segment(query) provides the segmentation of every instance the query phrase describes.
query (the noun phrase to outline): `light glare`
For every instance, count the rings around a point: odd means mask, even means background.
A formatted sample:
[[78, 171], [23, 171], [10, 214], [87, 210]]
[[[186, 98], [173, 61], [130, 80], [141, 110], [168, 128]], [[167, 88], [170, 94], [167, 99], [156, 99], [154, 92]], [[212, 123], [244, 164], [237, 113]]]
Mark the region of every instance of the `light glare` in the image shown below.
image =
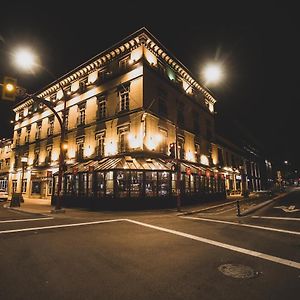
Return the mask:
[[18, 49], [15, 53], [14, 58], [15, 56], [15, 62], [17, 66], [25, 70], [29, 70], [33, 68], [35, 64], [35, 58], [32, 52], [27, 49]]
[[221, 77], [222, 77], [222, 73], [221, 69], [218, 65], [210, 64], [212, 65], [208, 65], [204, 70], [204, 76], [207, 83], [214, 83], [220, 81]]

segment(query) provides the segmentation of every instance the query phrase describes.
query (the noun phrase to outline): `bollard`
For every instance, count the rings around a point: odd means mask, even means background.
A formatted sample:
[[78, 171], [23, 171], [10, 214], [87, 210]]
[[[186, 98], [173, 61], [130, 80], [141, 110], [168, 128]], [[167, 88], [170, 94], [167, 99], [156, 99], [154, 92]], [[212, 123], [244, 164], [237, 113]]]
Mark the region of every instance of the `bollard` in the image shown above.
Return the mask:
[[237, 216], [241, 216], [240, 213], [240, 205], [239, 200], [236, 201], [237, 209]]

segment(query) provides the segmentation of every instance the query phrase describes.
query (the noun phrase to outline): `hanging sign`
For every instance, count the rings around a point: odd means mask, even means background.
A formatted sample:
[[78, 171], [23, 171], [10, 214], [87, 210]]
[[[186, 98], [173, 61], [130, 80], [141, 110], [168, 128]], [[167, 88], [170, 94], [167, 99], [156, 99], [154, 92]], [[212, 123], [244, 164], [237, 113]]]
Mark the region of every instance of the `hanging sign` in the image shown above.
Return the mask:
[[186, 169], [186, 174], [189, 175], [191, 174], [191, 169], [192, 168], [188, 167]]
[[73, 167], [73, 175], [77, 175], [78, 171], [78, 167]]
[[206, 177], [210, 177], [210, 171], [208, 170], [206, 170]]
[[88, 170], [89, 172], [93, 172], [94, 170], [94, 166], [89, 166]]

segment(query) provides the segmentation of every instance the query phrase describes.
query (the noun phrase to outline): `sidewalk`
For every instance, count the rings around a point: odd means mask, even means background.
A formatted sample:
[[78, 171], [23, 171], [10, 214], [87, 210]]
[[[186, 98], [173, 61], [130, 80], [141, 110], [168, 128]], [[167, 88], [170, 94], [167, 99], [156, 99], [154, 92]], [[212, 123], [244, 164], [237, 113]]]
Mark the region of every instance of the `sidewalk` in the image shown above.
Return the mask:
[[[192, 205], [185, 206], [181, 206], [181, 212], [177, 212], [176, 206], [172, 211], [176, 212], [178, 216], [179, 215], [185, 215], [192, 214], [208, 210], [213, 208], [220, 207], [232, 204], [239, 200], [241, 207], [241, 216], [245, 215], [261, 207], [266, 205], [280, 197], [286, 195], [287, 193], [278, 194], [271, 197], [257, 196], [257, 193], [250, 193], [249, 197], [245, 198], [240, 195], [231, 195], [226, 197], [228, 198], [223, 200], [209, 201], [205, 201]], [[25, 213], [33, 214], [46, 215], [63, 212], [71, 213], [76, 215], [79, 214], [87, 214], [94, 215], [97, 211], [90, 211], [84, 208], [63, 208], [62, 211], [56, 211], [54, 206], [51, 206], [51, 201], [46, 199], [25, 198], [23, 203], [21, 203], [20, 207], [10, 207], [10, 201], [6, 202], [4, 205], [5, 208]], [[98, 211], [103, 212], [105, 211]]]

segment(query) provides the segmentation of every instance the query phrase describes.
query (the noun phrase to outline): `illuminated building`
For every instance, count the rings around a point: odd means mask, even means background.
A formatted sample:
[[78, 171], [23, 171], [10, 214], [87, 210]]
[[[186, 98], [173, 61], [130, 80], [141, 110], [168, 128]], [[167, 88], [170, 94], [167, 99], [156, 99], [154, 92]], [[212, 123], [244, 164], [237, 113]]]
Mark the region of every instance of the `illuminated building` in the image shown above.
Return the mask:
[[8, 189], [8, 183], [10, 164], [10, 160], [12, 151], [11, 150], [12, 140], [10, 139], [3, 139], [1, 140], [0, 141], [0, 190], [4, 190], [7, 191]]
[[[170, 145], [175, 143], [177, 130], [178, 151], [181, 164], [181, 193], [185, 201], [207, 197], [224, 197], [224, 170], [218, 170], [213, 162], [212, 154], [214, 146], [214, 105], [216, 101], [210, 93], [194, 79], [187, 68], [181, 63], [146, 29], [142, 28], [60, 78], [35, 95], [46, 99], [55, 105], [56, 111], [61, 114], [63, 104], [59, 81], [68, 95], [66, 121], [67, 138], [66, 163], [63, 182], [64, 205], [90, 205], [101, 206], [117, 199], [122, 200], [117, 203], [139, 199], [145, 203], [172, 205], [176, 194], [176, 172], [173, 161], [170, 157]], [[13, 142], [14, 154], [12, 158], [10, 174], [10, 185], [16, 187], [20, 185], [21, 157], [28, 157], [24, 178], [26, 186], [23, 190], [27, 197], [52, 197], [54, 202], [57, 189], [57, 177], [60, 141], [60, 131], [59, 122], [45, 105], [36, 103], [28, 97], [13, 108], [16, 114]]]

